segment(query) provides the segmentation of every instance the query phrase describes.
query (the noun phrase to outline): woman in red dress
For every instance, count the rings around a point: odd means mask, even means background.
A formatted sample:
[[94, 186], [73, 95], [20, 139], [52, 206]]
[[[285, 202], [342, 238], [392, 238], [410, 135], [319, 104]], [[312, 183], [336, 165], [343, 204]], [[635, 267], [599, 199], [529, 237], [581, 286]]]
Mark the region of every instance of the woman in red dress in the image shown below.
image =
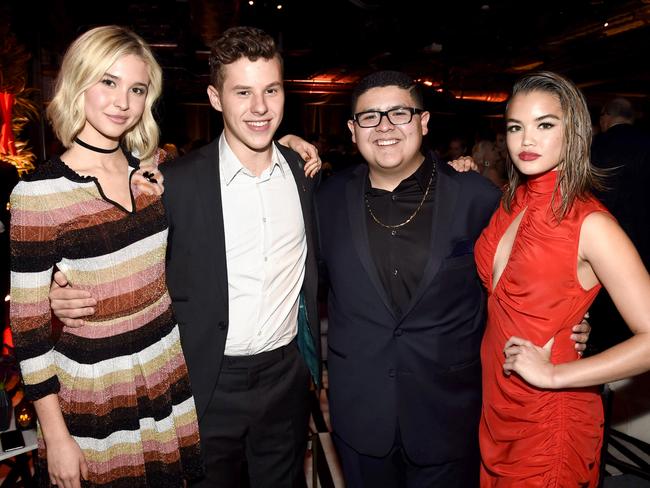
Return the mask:
[[[480, 427], [481, 487], [597, 487], [603, 420], [602, 406], [597, 385], [650, 370], [650, 277], [633, 245], [611, 215], [589, 192], [598, 181], [590, 164], [591, 123], [587, 105], [580, 91], [569, 81], [551, 72], [527, 75], [516, 83], [506, 111], [507, 143], [512, 163], [509, 168], [509, 183], [501, 205], [475, 245], [479, 273], [488, 293], [488, 321], [481, 351], [483, 370], [483, 409]], [[634, 334], [633, 338], [593, 357], [580, 359], [569, 338], [571, 325], [582, 318], [601, 287], [605, 286]]]

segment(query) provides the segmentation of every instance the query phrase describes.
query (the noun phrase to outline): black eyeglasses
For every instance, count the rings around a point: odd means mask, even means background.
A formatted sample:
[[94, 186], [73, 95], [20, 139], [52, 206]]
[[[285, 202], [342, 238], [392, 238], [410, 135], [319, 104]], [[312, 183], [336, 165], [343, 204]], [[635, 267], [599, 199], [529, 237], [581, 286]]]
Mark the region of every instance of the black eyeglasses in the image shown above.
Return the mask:
[[354, 114], [353, 119], [361, 128], [371, 128], [380, 125], [382, 117], [386, 116], [391, 124], [396, 125], [402, 125], [410, 123], [414, 114], [420, 114], [424, 111], [423, 109], [408, 107], [400, 107], [385, 111], [365, 111]]

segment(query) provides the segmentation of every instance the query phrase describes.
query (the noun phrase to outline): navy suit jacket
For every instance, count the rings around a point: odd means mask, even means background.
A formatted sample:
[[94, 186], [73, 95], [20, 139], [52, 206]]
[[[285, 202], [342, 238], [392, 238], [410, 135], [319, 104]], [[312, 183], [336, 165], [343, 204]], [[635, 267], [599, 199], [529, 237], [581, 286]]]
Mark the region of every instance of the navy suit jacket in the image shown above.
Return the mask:
[[[165, 178], [165, 189], [163, 199], [169, 226], [166, 269], [167, 283], [172, 300], [173, 310], [179, 325], [182, 347], [187, 364], [199, 420], [205, 412], [217, 382], [222, 362], [229, 323], [228, 290], [224, 226], [219, 171], [219, 138], [211, 143], [183, 157], [160, 166]], [[289, 164], [298, 189], [305, 227], [307, 242], [306, 270], [302, 290], [305, 298], [310, 328], [316, 349], [320, 351], [320, 326], [317, 309], [317, 267], [315, 253], [315, 240], [312, 227], [314, 179], [304, 177], [304, 160], [292, 151], [278, 144], [279, 149]]]
[[476, 173], [457, 173], [443, 163], [436, 163], [438, 174], [435, 189], [430, 257], [418, 289], [402, 316], [396, 316], [377, 272], [369, 247], [364, 192], [369, 168], [362, 164], [350, 171], [330, 177], [317, 193], [321, 264], [329, 282], [328, 305], [328, 362], [330, 407], [333, 429], [341, 439], [363, 455], [385, 456], [393, 445], [398, 424], [404, 449], [413, 462], [426, 465], [442, 463], [476, 453], [478, 448], [477, 430], [481, 405], [481, 373], [479, 352], [485, 317], [485, 297], [474, 263], [473, 245], [495, 209], [500, 195], [499, 189]]

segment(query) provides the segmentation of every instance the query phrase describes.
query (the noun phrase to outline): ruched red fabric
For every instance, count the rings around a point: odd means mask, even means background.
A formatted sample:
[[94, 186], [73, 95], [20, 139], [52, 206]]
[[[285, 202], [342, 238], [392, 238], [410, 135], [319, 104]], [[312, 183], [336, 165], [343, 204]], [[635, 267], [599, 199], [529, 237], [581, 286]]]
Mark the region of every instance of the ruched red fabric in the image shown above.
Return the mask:
[[[516, 374], [506, 376], [503, 372], [505, 342], [513, 335], [527, 339], [540, 346], [555, 338], [550, 361], [556, 364], [580, 359], [570, 337], [572, 327], [580, 321], [600, 289], [599, 285], [587, 290], [580, 285], [577, 275], [577, 253], [581, 226], [586, 216], [593, 212], [607, 211], [595, 198], [577, 199], [568, 213], [559, 224], [551, 211], [551, 201], [558, 173], [552, 171], [529, 179], [518, 188], [510, 214], [501, 205], [477, 242], [475, 252], [479, 274], [488, 294], [488, 319], [481, 349], [483, 373], [483, 405], [479, 434], [482, 460], [481, 488], [530, 487], [597, 487], [600, 448], [602, 444], [603, 417], [602, 404], [597, 388], [545, 390], [531, 386]], [[494, 257], [500, 240], [512, 222], [523, 211], [523, 215], [505, 268], [496, 285], [492, 278]]]

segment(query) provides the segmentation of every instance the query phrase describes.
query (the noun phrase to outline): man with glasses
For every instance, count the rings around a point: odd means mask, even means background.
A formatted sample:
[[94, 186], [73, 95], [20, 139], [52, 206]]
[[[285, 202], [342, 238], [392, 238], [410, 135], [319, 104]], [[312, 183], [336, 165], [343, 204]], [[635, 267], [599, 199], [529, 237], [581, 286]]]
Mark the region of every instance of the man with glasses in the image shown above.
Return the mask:
[[420, 152], [429, 119], [419, 88], [406, 74], [382, 70], [360, 81], [352, 96], [353, 119], [347, 123], [353, 139], [367, 164], [328, 179], [317, 195], [319, 215], [322, 263], [329, 281], [329, 301], [328, 362], [330, 407], [335, 439], [349, 487], [478, 487], [478, 452], [477, 429], [481, 404], [481, 375], [479, 354], [486, 304], [474, 264], [473, 245], [496, 207], [501, 192], [476, 172], [457, 173], [450, 166]]
[[[457, 173], [452, 167], [420, 151], [430, 115], [424, 108], [421, 90], [406, 74], [382, 70], [362, 79], [352, 94], [352, 118], [348, 123], [352, 138], [367, 163], [327, 179], [317, 195], [323, 277], [329, 280], [328, 366], [330, 407], [334, 437], [349, 487], [419, 487], [470, 488], [478, 486], [479, 459], [477, 430], [481, 406], [481, 373], [479, 352], [486, 310], [483, 290], [476, 273], [473, 251], [474, 243], [491, 216], [500, 198], [500, 190], [476, 172]], [[589, 328], [579, 325], [574, 331], [584, 332]], [[586, 343], [585, 334], [572, 337]]]

